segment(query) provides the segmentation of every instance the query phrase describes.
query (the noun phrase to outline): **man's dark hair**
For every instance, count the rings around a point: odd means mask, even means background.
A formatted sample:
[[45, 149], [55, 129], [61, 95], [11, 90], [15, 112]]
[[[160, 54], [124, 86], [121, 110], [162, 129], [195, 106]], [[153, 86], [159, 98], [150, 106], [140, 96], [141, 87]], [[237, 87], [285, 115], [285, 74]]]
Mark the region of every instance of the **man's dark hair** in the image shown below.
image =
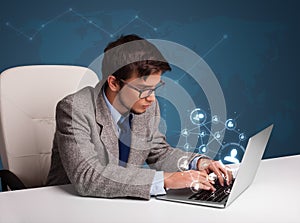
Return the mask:
[[115, 77], [120, 80], [121, 79], [125, 80], [131, 77], [132, 74], [136, 74], [140, 77], [147, 76], [153, 73], [160, 71], [163, 73], [166, 71], [170, 71], [171, 67], [156, 47], [148, 41], [136, 35], [132, 34], [130, 35], [122, 36], [115, 41], [108, 44], [104, 51], [104, 57], [102, 63], [102, 71], [103, 79], [108, 79], [106, 78], [110, 75], [116, 76]]

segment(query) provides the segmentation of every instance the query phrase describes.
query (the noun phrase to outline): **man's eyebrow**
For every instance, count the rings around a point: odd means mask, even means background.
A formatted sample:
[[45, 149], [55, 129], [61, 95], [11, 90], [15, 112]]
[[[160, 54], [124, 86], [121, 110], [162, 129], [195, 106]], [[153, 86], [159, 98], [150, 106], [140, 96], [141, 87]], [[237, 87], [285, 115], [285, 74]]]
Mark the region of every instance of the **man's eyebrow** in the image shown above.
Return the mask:
[[152, 88], [156, 86], [157, 85], [149, 85], [141, 84], [137, 84], [136, 87], [145, 88], [151, 88], [152, 86]]

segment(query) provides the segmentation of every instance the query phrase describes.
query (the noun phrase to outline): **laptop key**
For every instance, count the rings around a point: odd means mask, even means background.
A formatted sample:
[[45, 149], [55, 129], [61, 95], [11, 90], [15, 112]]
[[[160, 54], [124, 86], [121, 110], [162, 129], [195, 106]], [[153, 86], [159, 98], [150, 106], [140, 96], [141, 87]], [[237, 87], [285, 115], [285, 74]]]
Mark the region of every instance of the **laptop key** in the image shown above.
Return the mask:
[[190, 196], [188, 199], [201, 200], [205, 201], [220, 202], [226, 198], [230, 193], [230, 189], [231, 191], [232, 184], [230, 185], [221, 186], [219, 182], [216, 182], [215, 186], [216, 190], [216, 191], [213, 192], [211, 191], [202, 190]]

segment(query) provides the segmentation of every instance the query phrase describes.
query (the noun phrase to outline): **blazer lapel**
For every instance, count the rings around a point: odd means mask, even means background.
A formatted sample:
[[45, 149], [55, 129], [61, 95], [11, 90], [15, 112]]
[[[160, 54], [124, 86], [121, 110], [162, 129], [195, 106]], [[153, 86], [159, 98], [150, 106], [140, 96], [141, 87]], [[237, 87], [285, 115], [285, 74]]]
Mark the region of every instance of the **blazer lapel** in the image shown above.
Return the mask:
[[100, 81], [95, 88], [94, 98], [95, 104], [95, 112], [96, 122], [100, 125], [101, 129], [99, 134], [100, 138], [104, 145], [108, 153], [109, 157], [109, 162], [118, 165], [119, 156], [118, 139], [117, 135], [116, 134], [117, 130], [116, 130], [109, 110], [103, 97], [102, 92], [103, 81]]
[[132, 138], [131, 143], [131, 147], [129, 156], [128, 160], [128, 164], [137, 165], [143, 165], [149, 153], [149, 145], [147, 136], [149, 136], [149, 130], [147, 127], [148, 123], [147, 122], [147, 115], [143, 114], [133, 116], [131, 127], [132, 125], [132, 132], [131, 136]]
[[[102, 87], [104, 83], [103, 80], [96, 85], [94, 96], [96, 111], [95, 110], [96, 121], [101, 127], [100, 133], [100, 138], [105, 146], [109, 155], [109, 162], [118, 165], [119, 161], [119, 150], [117, 132], [113, 123], [113, 120], [102, 94]], [[150, 141], [149, 137], [150, 133], [149, 126], [150, 115], [147, 111], [144, 114], [134, 115], [131, 124], [132, 129], [130, 155], [129, 153], [128, 163], [127, 167], [134, 166], [139, 165], [137, 166], [143, 165], [149, 153], [150, 149]]]

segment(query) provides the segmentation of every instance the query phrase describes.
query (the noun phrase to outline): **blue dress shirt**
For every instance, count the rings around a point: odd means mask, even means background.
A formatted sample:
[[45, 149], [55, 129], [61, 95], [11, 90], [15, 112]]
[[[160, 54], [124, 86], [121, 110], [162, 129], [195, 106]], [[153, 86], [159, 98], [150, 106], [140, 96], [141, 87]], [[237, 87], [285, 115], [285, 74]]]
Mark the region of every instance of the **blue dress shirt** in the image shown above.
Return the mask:
[[[154, 178], [152, 182], [150, 193], [150, 195], [154, 196], [155, 195], [161, 195], [166, 194], [166, 192], [164, 188], [164, 178], [163, 171], [156, 171]], [[115, 129], [117, 129], [118, 133], [118, 135], [119, 137], [120, 129], [117, 123], [120, 119], [124, 119], [125, 117], [122, 116], [111, 104], [107, 98], [105, 93], [103, 89], [103, 91], [102, 93], [106, 103], [111, 113], [113, 121], [114, 121]], [[201, 155], [200, 157], [196, 157], [191, 163], [190, 162], [189, 169], [193, 169], [196, 170], [197, 168], [197, 163], [199, 158], [201, 158]]]

